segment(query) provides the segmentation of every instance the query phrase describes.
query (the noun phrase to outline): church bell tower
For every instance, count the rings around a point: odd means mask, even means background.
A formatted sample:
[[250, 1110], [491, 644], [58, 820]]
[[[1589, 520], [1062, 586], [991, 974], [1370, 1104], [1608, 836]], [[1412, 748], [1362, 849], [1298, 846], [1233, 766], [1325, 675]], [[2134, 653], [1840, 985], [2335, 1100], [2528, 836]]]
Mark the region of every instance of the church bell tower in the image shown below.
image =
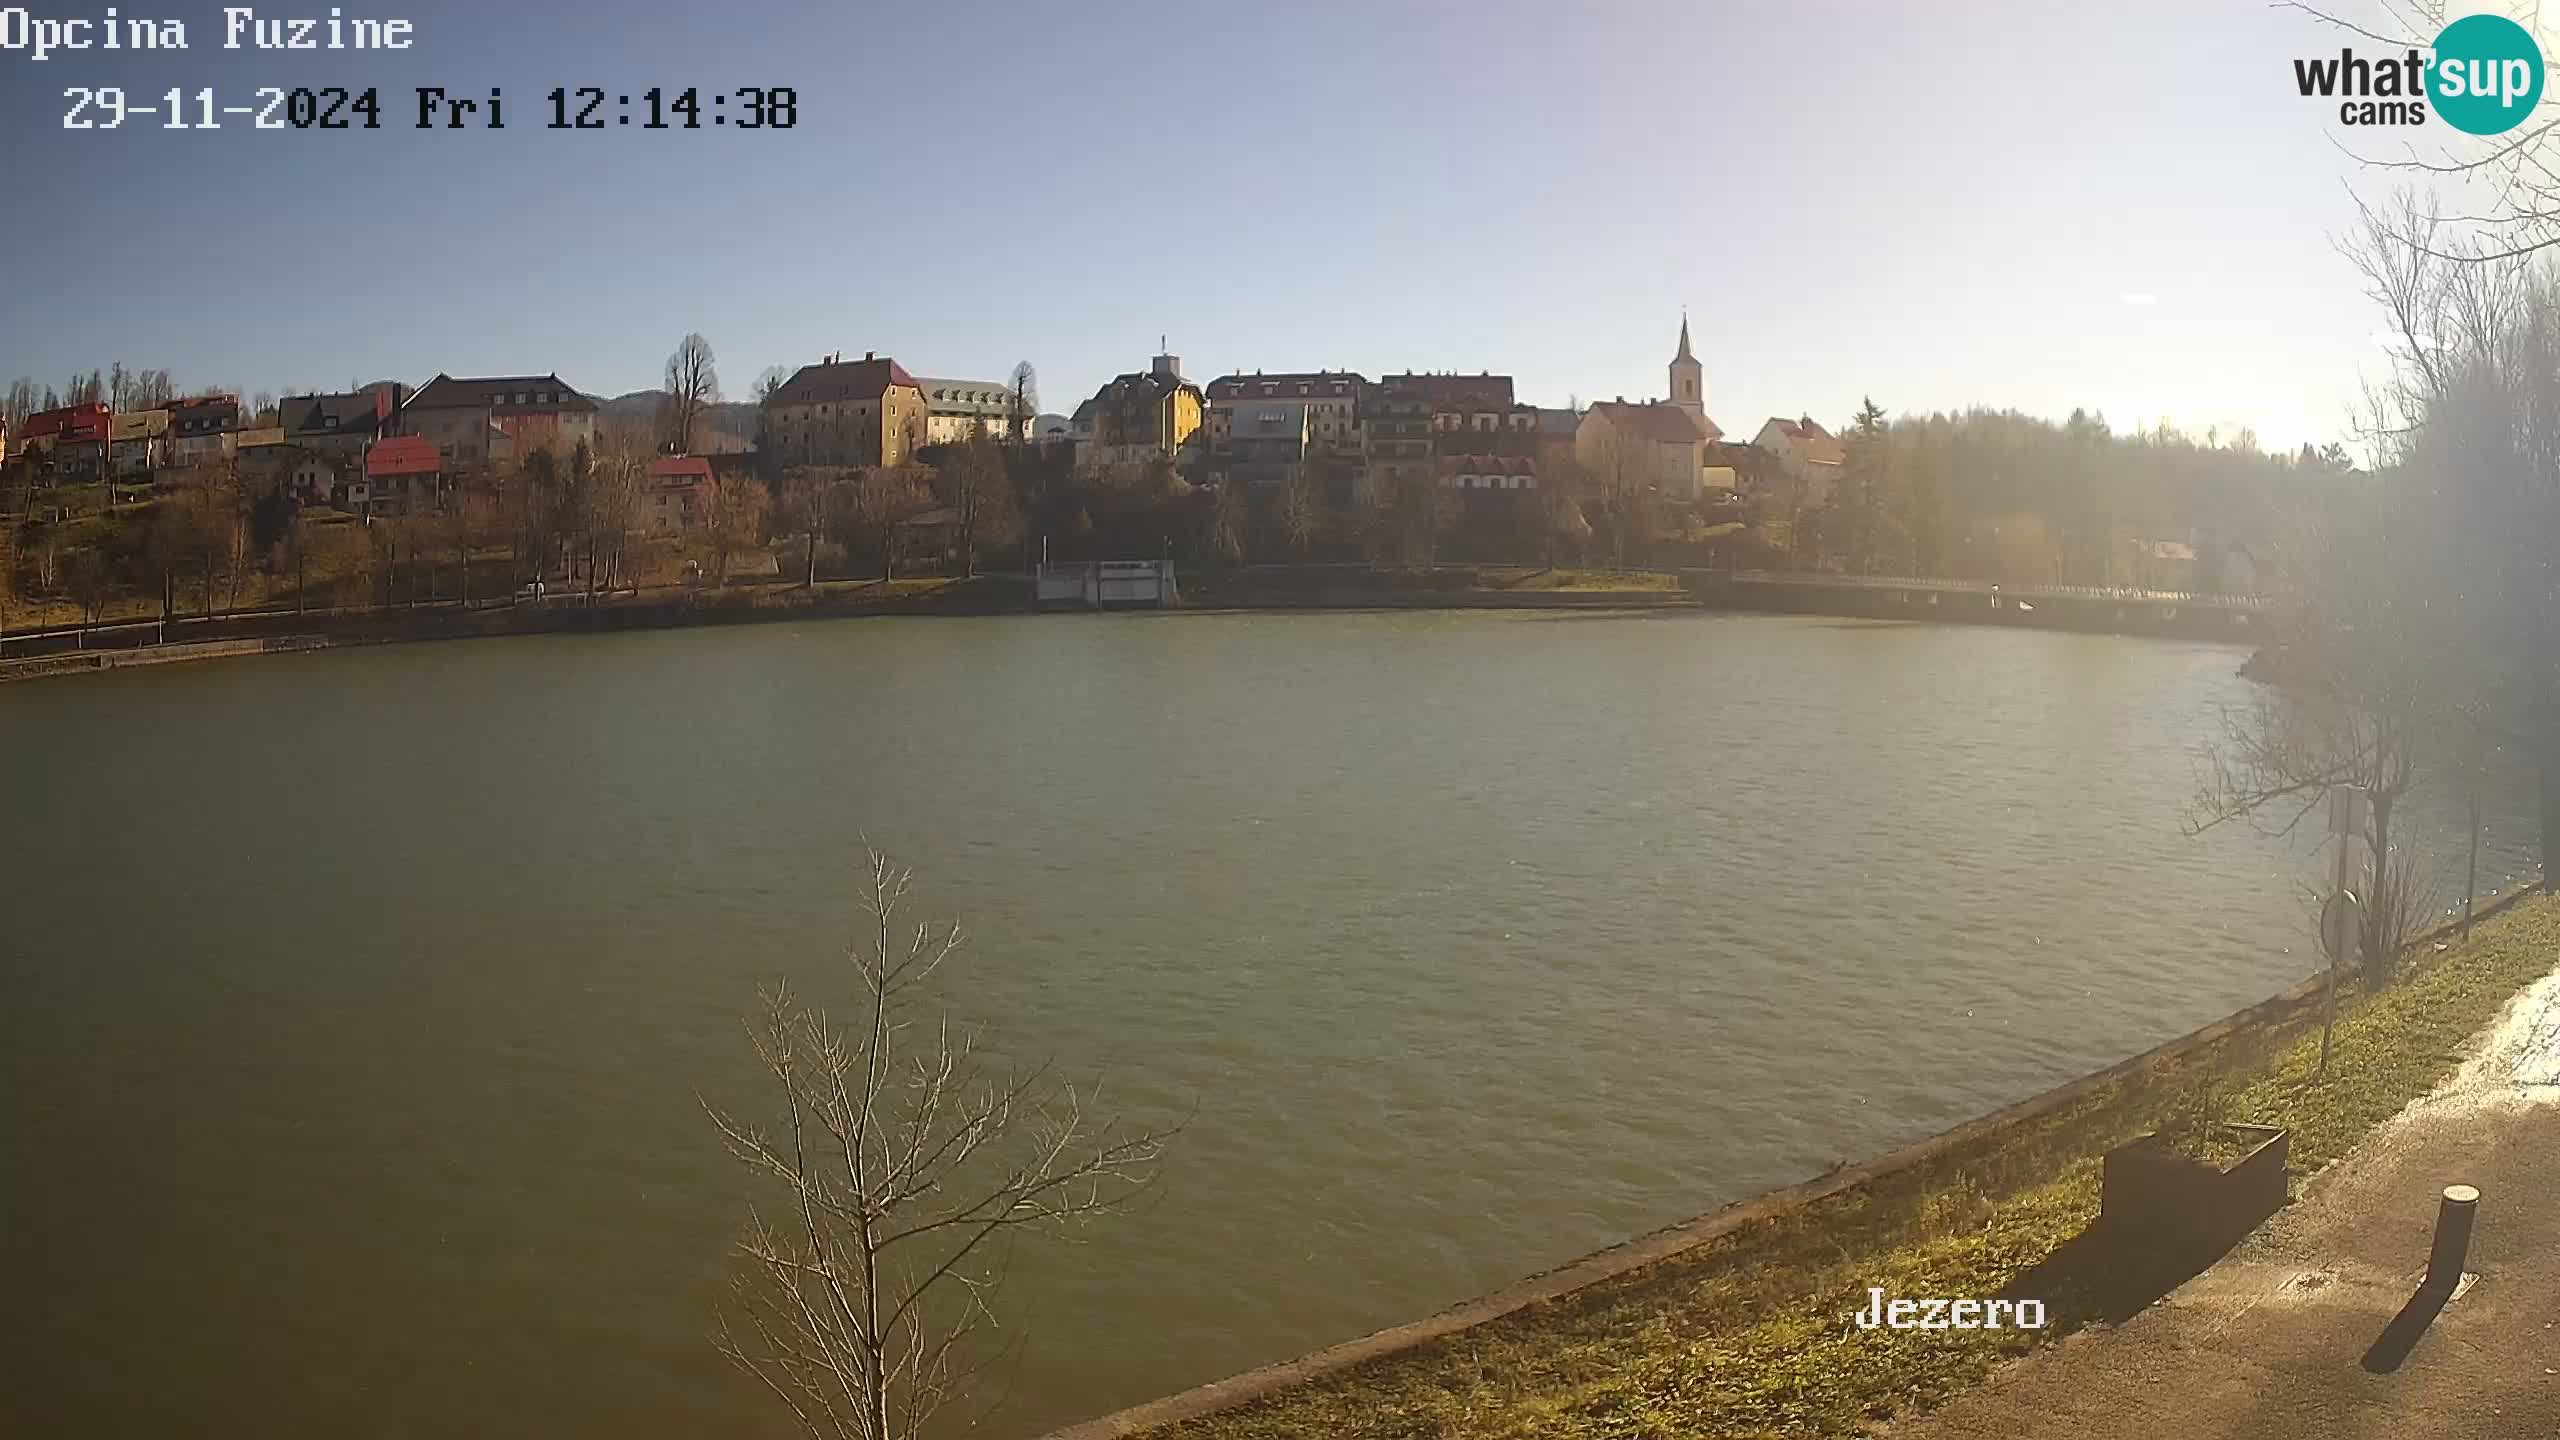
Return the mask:
[[1668, 366], [1670, 402], [1704, 424], [1705, 415], [1703, 368], [1692, 352], [1688, 320], [1684, 310], [1677, 353]]

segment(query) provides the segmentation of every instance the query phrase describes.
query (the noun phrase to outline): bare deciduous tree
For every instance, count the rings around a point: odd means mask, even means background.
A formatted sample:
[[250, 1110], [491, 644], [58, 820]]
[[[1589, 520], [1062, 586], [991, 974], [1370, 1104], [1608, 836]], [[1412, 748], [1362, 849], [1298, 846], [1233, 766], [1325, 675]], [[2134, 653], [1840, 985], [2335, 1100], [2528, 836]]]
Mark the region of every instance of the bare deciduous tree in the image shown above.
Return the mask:
[[849, 542], [876, 546], [881, 558], [881, 577], [884, 581], [895, 580], [895, 524], [926, 505], [929, 494], [917, 471], [910, 468], [872, 467], [864, 469], [843, 492], [842, 531]]
[[989, 1334], [1006, 1240], [1019, 1233], [1074, 1225], [1127, 1202], [1150, 1179], [1168, 1132], [1132, 1131], [1088, 1117], [1081, 1093], [1045, 1071], [1001, 1072], [981, 1059], [977, 1032], [918, 1014], [939, 968], [962, 946], [958, 927], [909, 926], [901, 914], [911, 874], [875, 852], [861, 893], [862, 933], [848, 951], [856, 989], [848, 1024], [778, 988], [766, 993], [765, 1015], [750, 1027], [756, 1057], [779, 1090], [779, 1114], [761, 1126], [704, 1103], [733, 1155], [779, 1191], [774, 1204], [753, 1206], [737, 1251], [742, 1265], [717, 1335], [720, 1350], [782, 1400], [810, 1436], [898, 1440], [915, 1435], [1004, 1351]]
[[938, 470], [935, 487], [957, 516], [964, 576], [974, 576], [981, 548], [1002, 548], [1020, 533], [1020, 519], [1003, 453], [981, 427], [947, 453]]
[[2425, 770], [2438, 769], [2467, 788], [2502, 716], [2524, 736], [2548, 709], [2551, 650], [2536, 624], [2552, 614], [2547, 547], [2556, 532], [2548, 460], [2560, 451], [2533, 430], [2560, 390], [2560, 295], [2541, 303], [2515, 270], [2446, 264], [2433, 249], [2434, 219], [2413, 204], [2393, 217], [2368, 215], [2364, 241], [2348, 251], [2393, 324], [2398, 373], [2369, 397], [2380, 472], [2331, 474], [2317, 505], [2267, 557], [2281, 602], [2263, 658], [2274, 691], [2226, 721], [2224, 737], [2205, 751], [2191, 828], [2244, 818], [2282, 832], [2298, 827], [2333, 785], [2361, 786], [2370, 798], [2352, 885], [2363, 899], [2360, 949], [2368, 982], [2382, 983], [2432, 902], [2393, 833], [2395, 811]]
[[1303, 559], [1320, 530], [1323, 505], [1319, 480], [1310, 471], [1310, 464], [1303, 463], [1291, 468], [1276, 501], [1276, 523], [1292, 554]]
[[668, 394], [669, 420], [668, 442], [673, 454], [691, 453], [698, 429], [709, 406], [720, 401], [720, 391], [713, 351], [708, 341], [698, 333], [688, 333], [666, 362], [665, 387]]
[[1026, 360], [1017, 364], [1011, 373], [1009, 385], [1009, 427], [1004, 438], [1009, 446], [1031, 439], [1039, 404], [1037, 373], [1030, 362]]
[[752, 475], [740, 472], [714, 479], [704, 540], [711, 550], [710, 579], [715, 586], [726, 584], [732, 552], [762, 543], [770, 497], [763, 483]]

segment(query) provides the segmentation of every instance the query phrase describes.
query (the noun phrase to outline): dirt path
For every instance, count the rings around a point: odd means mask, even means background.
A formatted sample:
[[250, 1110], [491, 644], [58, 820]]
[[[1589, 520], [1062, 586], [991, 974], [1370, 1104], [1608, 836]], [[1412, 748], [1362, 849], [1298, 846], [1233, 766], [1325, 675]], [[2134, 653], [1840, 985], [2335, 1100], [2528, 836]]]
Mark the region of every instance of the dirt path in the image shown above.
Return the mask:
[[[2062, 1436], [2077, 1440], [2407, 1440], [2411, 1437], [2560, 1438], [2560, 971], [2521, 993], [2453, 1080], [2382, 1127], [2228, 1257], [2125, 1325], [2082, 1334], [2023, 1362], [1934, 1414], [1887, 1427], [1890, 1440]], [[2473, 1184], [2482, 1194], [2468, 1268], [2474, 1277], [2426, 1323], [2427, 1304], [2414, 1303], [2443, 1186]]]

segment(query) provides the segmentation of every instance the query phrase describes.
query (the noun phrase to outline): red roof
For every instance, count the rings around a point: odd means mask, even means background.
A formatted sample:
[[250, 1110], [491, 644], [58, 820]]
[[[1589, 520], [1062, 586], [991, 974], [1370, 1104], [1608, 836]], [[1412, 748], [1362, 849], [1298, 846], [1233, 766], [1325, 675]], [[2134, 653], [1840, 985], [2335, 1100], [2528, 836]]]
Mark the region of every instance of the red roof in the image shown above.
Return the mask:
[[713, 478], [713, 470], [709, 458], [700, 456], [674, 456], [659, 458], [651, 463], [646, 474], [652, 483], [672, 484], [695, 481], [710, 482]]
[[1205, 389], [1211, 399], [1251, 398], [1275, 399], [1288, 398], [1311, 398], [1329, 395], [1354, 395], [1367, 382], [1357, 372], [1318, 372], [1231, 374], [1211, 381]]
[[374, 478], [438, 474], [441, 469], [441, 458], [433, 442], [422, 436], [394, 436], [378, 441], [369, 450], [366, 459], [366, 474]]
[[66, 443], [106, 439], [111, 422], [110, 409], [104, 402], [93, 402], [29, 414], [21, 420], [16, 436], [22, 441], [51, 437]]
[[1512, 376], [1484, 374], [1470, 376], [1453, 374], [1409, 373], [1382, 376], [1381, 387], [1428, 399], [1436, 412], [1498, 412], [1511, 410], [1514, 404], [1514, 385]]
[[859, 361], [831, 361], [802, 367], [764, 402], [768, 408], [880, 399], [887, 389], [896, 386], [922, 390], [917, 381], [894, 360], [872, 354]]
[[1842, 464], [1845, 458], [1843, 445], [1823, 427], [1809, 416], [1793, 421], [1774, 416], [1769, 423], [1777, 427], [1781, 434], [1798, 444], [1807, 462], [1819, 464]]

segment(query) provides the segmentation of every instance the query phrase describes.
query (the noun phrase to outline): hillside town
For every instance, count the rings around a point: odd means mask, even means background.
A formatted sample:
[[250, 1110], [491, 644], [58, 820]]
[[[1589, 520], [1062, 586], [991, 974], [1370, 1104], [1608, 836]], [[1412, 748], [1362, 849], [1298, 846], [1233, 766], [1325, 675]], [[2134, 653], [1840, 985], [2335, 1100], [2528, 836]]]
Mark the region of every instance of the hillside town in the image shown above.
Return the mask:
[[175, 393], [164, 371], [75, 377], [69, 395], [22, 380], [9, 389], [0, 486], [0, 627], [281, 603], [369, 606], [566, 583], [596, 589], [768, 579], [1027, 572], [1046, 562], [1163, 557], [1196, 570], [1275, 562], [1582, 564], [1612, 568], [1738, 566], [2187, 588], [2235, 587], [2285, 478], [2347, 469], [2339, 455], [2260, 456], [2253, 444], [2156, 432], [2121, 438], [2084, 413], [2060, 426], [1993, 411], [1892, 420], [1871, 403], [1837, 431], [1810, 414], [1766, 417], [1743, 439], [1712, 418], [1706, 370], [1682, 316], [1658, 396], [1539, 405], [1499, 372], [1252, 370], [1196, 382], [1169, 347], [1061, 413], [1043, 411], [1030, 365], [1003, 381], [929, 377], [876, 350], [766, 370], [749, 403], [723, 403], [710, 343], [689, 334], [667, 362], [665, 388], [607, 401], [553, 373], [432, 378], [278, 397]]

